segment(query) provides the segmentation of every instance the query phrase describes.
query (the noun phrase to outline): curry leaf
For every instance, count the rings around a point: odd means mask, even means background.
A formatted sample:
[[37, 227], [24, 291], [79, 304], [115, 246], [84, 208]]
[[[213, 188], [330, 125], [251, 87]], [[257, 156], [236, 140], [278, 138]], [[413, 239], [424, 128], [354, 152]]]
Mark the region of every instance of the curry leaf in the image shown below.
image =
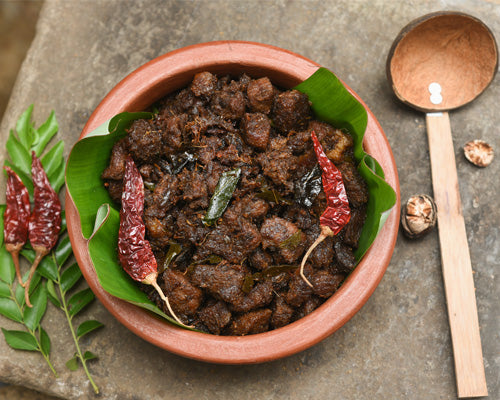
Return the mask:
[[72, 253], [72, 249], [70, 240], [68, 236], [65, 236], [59, 243], [55, 251], [55, 258], [58, 265], [61, 266], [65, 263], [68, 258]]
[[226, 209], [232, 197], [240, 177], [241, 171], [240, 167], [223, 173], [222, 173], [212, 196], [206, 213], [203, 219], [203, 223], [210, 226], [214, 224], [222, 215]]
[[25, 175], [29, 176], [31, 172], [31, 156], [30, 154], [19, 140], [14, 135], [13, 131], [11, 131], [6, 143], [6, 147], [11, 160], [13, 164], [17, 166]]
[[16, 276], [14, 263], [11, 255], [6, 249], [3, 244], [0, 248], [0, 280], [8, 284], [12, 284]]
[[72, 288], [79, 280], [82, 276], [82, 274], [77, 263], [75, 263], [66, 269], [65, 269], [61, 276], [60, 286], [62, 291], [66, 292]]
[[33, 146], [33, 150], [35, 151], [37, 156], [40, 156], [43, 151], [45, 147], [51, 139], [57, 132], [59, 127], [55, 116], [55, 112], [52, 111], [47, 120], [39, 127], [37, 131], [38, 135], [38, 140]]
[[63, 158], [64, 144], [62, 140], [55, 145], [41, 158], [41, 162], [46, 173], [49, 178], [54, 174], [59, 167], [64, 162]]
[[50, 354], [51, 346], [51, 342], [49, 337], [46, 331], [40, 326], [39, 328], [40, 340], [40, 344], [42, 353], [48, 356]]
[[71, 359], [67, 361], [65, 365], [69, 370], [74, 371], [78, 370], [79, 365], [78, 362], [78, 356], [75, 352], [75, 354]]
[[96, 320], [88, 320], [79, 325], [76, 332], [78, 338], [79, 338], [99, 328], [103, 327], [103, 324]]
[[79, 312], [91, 302], [93, 301], [95, 297], [92, 291], [88, 288], [74, 294], [68, 301], [69, 312], [70, 316], [75, 316]]
[[33, 127], [31, 122], [31, 118], [34, 106], [32, 103], [22, 114], [19, 118], [16, 124], [16, 130], [19, 137], [20, 142], [25, 149], [30, 149], [32, 145], [34, 140], [33, 133]]
[[56, 307], [61, 308], [61, 303], [58, 295], [55, 290], [54, 282], [51, 280], [47, 280], [46, 288], [47, 288], [48, 299], [53, 303]]
[[84, 360], [89, 360], [96, 359], [99, 357], [93, 353], [89, 351], [86, 351], [83, 356]]
[[[58, 281], [58, 268], [52, 257], [47, 256], [42, 259], [36, 271], [46, 278], [54, 281]], [[31, 249], [24, 248], [21, 253], [29, 262], [33, 263], [35, 256], [35, 252]]]
[[7, 330], [3, 328], [2, 329], [3, 334], [8, 345], [14, 349], [21, 350], [34, 351], [38, 351], [38, 345], [35, 338], [28, 332], [12, 330]]
[[10, 289], [8, 284], [0, 280], [0, 298], [10, 298], [11, 294], [10, 293]]
[[0, 314], [16, 322], [18, 322], [22, 323], [23, 321], [23, 317], [18, 307], [14, 301], [10, 299], [4, 298], [0, 298]]
[[26, 307], [24, 310], [24, 322], [27, 327], [32, 331], [36, 330], [42, 318], [45, 313], [47, 304], [47, 293], [46, 289], [44, 285], [39, 285], [38, 287], [30, 298], [33, 307]]

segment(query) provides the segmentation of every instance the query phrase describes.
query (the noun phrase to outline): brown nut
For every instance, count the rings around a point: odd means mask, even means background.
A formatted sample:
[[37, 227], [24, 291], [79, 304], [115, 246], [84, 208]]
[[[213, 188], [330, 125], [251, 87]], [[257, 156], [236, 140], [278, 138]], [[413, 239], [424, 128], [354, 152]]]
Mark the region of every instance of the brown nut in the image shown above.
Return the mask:
[[416, 195], [411, 197], [410, 197], [402, 209], [401, 216], [401, 222], [404, 234], [409, 238], [414, 239], [422, 236], [431, 230], [436, 225], [437, 211], [436, 206], [432, 198], [427, 195]]
[[464, 152], [465, 156], [470, 162], [479, 167], [486, 167], [492, 162], [494, 155], [493, 148], [489, 144], [482, 140], [473, 140], [465, 144], [464, 148]]

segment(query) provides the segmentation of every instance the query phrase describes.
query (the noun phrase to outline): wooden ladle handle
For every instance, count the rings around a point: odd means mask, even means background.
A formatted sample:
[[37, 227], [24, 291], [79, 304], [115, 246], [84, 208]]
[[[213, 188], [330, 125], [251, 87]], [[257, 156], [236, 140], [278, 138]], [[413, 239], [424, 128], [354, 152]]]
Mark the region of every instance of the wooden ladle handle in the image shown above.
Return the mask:
[[426, 118], [430, 155], [434, 196], [437, 209], [442, 268], [454, 356], [457, 386], [459, 397], [476, 397], [488, 395], [484, 370], [474, 285], [470, 256], [460, 198], [456, 166], [448, 112], [426, 114]]

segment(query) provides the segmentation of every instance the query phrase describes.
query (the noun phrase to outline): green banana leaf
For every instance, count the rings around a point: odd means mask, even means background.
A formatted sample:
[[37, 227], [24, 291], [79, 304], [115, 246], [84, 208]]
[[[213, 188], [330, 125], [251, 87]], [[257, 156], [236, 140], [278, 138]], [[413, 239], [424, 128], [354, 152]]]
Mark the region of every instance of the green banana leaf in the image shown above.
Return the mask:
[[[119, 211], [111, 200], [100, 177], [102, 172], [108, 165], [111, 150], [114, 144], [126, 135], [126, 130], [135, 119], [152, 117], [151, 113], [142, 112], [132, 113], [124, 112], [115, 116], [75, 144], [68, 159], [66, 178], [67, 188], [79, 212], [83, 236], [88, 239], [89, 252], [101, 286], [112, 295], [153, 312], [174, 323], [174, 320], [166, 315], [152, 302], [146, 296], [123, 270], [118, 261], [116, 251], [119, 222]], [[355, 147], [354, 152], [359, 171], [367, 183], [369, 191], [368, 214], [360, 239], [359, 246], [355, 254], [359, 261], [369, 248], [383, 225], [396, 200], [396, 193], [384, 180], [384, 174], [378, 162], [363, 151], [362, 142], [367, 123], [367, 113], [363, 106], [351, 95], [334, 74], [324, 68], [321, 68], [310, 77], [295, 88], [308, 95], [317, 118], [339, 128], [348, 130], [354, 139]]]

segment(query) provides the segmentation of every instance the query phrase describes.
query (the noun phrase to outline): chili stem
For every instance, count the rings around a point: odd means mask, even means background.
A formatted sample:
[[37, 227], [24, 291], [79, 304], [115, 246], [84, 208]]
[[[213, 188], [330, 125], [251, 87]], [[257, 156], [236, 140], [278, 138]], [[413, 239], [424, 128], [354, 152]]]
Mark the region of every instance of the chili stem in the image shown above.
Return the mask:
[[9, 244], [5, 245], [7, 251], [11, 254], [14, 264], [18, 281], [21, 286], [25, 288], [25, 284], [22, 279], [22, 276], [20, 268], [19, 259], [19, 253], [24, 244], [23, 243], [15, 245]]
[[34, 261], [30, 269], [29, 275], [24, 285], [22, 285], [25, 289], [25, 299], [26, 305], [32, 309], [32, 305], [30, 301], [29, 296], [30, 283], [38, 265], [43, 258], [49, 252], [38, 249], [36, 249], [36, 256]]
[[59, 291], [61, 299], [62, 308], [65, 314], [71, 333], [76, 349], [78, 357], [81, 362], [88, 379], [92, 386], [95, 393], [98, 394], [99, 392], [99, 388], [95, 383], [89, 371], [87, 366], [86, 361], [83, 356], [80, 348], [79, 341], [76, 335], [72, 322], [72, 318], [69, 313], [69, 309], [65, 297], [65, 293], [62, 289], [60, 283], [60, 273], [59, 266], [56, 261], [54, 253], [52, 253], [54, 261], [58, 266], [57, 279], [57, 284]]
[[172, 316], [177, 322], [183, 326], [190, 328], [194, 328], [194, 326], [189, 326], [183, 323], [176, 315], [171, 307], [168, 297], [166, 297], [161, 289], [157, 283], [156, 280], [152, 280], [150, 284], [155, 288], [162, 299], [166, 304], [169, 311]]
[[312, 288], [313, 286], [304, 274], [304, 267], [307, 260], [312, 252], [326, 237], [334, 235], [332, 230], [329, 227], [325, 226], [321, 226], [321, 233], [312, 245], [311, 245], [306, 253], [303, 258], [300, 268], [300, 275], [305, 282]]

